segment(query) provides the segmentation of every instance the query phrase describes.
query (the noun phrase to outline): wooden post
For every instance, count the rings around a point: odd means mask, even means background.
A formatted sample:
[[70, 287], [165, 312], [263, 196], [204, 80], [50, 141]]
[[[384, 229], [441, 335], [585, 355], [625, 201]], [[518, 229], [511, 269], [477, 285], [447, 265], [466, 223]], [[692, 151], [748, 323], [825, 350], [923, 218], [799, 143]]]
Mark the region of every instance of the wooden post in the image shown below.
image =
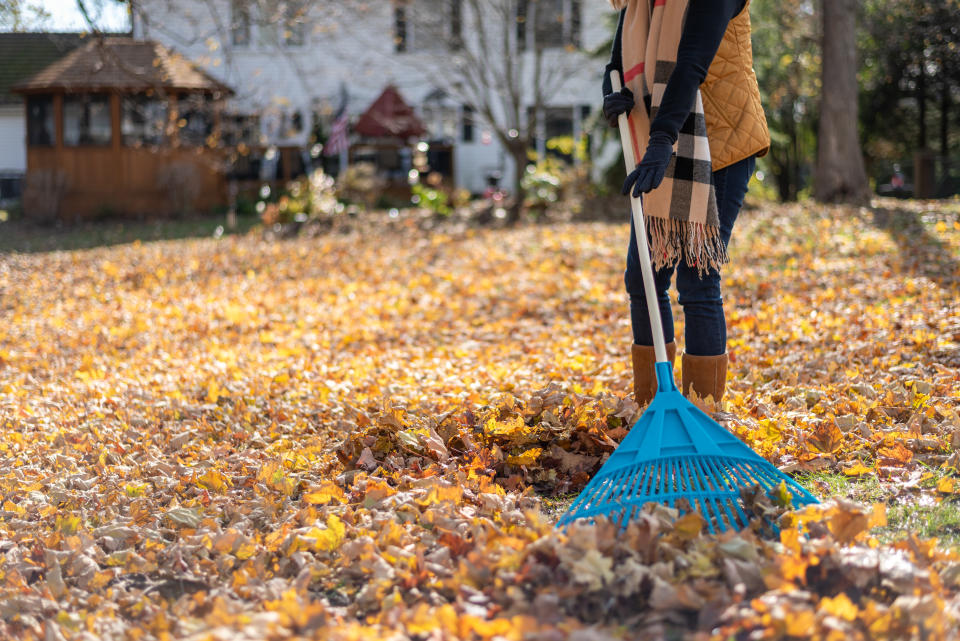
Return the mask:
[[54, 146], [58, 151], [62, 151], [63, 147], [63, 132], [64, 128], [63, 121], [63, 92], [53, 94], [53, 110], [55, 139]]
[[111, 145], [115, 155], [119, 153], [121, 148], [121, 121], [122, 117], [121, 108], [121, 95], [117, 92], [112, 92], [110, 96], [111, 122]]
[[168, 130], [167, 143], [168, 147], [173, 148], [179, 147], [179, 128], [178, 124], [179, 118], [179, 114], [178, 95], [172, 91], [168, 96]]
[[222, 125], [222, 114], [223, 102], [210, 97], [208, 102], [212, 103], [213, 121], [212, 134], [212, 138], [215, 142], [214, 147], [221, 147]]

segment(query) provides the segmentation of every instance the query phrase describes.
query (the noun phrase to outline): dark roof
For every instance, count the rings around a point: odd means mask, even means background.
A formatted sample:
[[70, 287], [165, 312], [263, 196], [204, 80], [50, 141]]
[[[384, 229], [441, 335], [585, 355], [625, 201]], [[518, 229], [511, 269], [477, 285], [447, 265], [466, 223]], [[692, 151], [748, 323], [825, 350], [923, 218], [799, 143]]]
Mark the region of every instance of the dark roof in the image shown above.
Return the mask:
[[22, 103], [21, 97], [11, 93], [11, 87], [29, 78], [83, 43], [84, 35], [79, 33], [31, 33], [0, 33], [0, 73], [0, 104]]
[[75, 90], [117, 89], [128, 90], [167, 89], [233, 94], [232, 90], [179, 54], [154, 41], [136, 40], [132, 38], [111, 36], [102, 39], [91, 37], [89, 42], [44, 69], [29, 79], [14, 86], [13, 90], [19, 92], [31, 92], [50, 89]]
[[406, 138], [419, 136], [425, 133], [426, 129], [413, 110], [403, 99], [396, 87], [389, 85], [360, 118], [353, 129], [362, 136], [377, 137]]

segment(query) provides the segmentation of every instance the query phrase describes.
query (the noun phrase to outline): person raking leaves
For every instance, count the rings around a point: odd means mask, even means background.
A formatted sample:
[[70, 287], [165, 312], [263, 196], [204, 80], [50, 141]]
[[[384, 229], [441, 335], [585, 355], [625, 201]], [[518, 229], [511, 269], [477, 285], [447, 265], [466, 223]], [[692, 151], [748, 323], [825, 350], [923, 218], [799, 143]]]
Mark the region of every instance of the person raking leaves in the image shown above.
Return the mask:
[[[614, 128], [621, 113], [628, 112], [634, 156], [642, 159], [624, 181], [623, 194], [643, 195], [645, 221], [669, 362], [677, 357], [669, 290], [673, 273], [685, 319], [685, 346], [681, 362], [683, 393], [689, 397], [712, 400], [718, 406], [724, 394], [727, 368], [726, 325], [721, 292], [721, 266], [728, 261], [727, 247], [758, 157], [766, 153], [771, 143], [752, 62], [750, 0], [610, 0], [620, 15], [611, 58], [603, 77], [603, 115]], [[632, 357], [635, 399], [643, 407], [656, 393], [655, 356], [633, 222], [625, 272], [625, 285], [629, 295], [633, 336]], [[622, 73], [625, 88], [614, 93], [608, 76], [614, 69]]]

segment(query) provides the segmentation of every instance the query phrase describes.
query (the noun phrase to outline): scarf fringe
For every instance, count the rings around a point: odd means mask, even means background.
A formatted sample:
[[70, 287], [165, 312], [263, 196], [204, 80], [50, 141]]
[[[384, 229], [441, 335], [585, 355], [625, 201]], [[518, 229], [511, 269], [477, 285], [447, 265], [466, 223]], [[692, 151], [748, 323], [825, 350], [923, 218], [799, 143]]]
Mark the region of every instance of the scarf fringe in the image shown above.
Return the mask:
[[656, 270], [679, 263], [680, 258], [685, 258], [687, 266], [696, 267], [701, 277], [711, 270], [720, 270], [721, 266], [729, 261], [727, 250], [720, 236], [718, 227], [705, 224], [674, 219], [646, 216], [644, 220], [650, 243], [652, 266]]

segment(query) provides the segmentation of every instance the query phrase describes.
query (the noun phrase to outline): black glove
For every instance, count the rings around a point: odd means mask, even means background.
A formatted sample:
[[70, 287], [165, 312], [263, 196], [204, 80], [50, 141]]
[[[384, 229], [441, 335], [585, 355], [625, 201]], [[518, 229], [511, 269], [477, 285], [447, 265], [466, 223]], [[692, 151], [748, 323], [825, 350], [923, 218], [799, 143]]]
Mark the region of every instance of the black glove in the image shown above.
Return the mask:
[[668, 134], [659, 131], [651, 134], [645, 155], [642, 160], [628, 176], [623, 184], [622, 191], [623, 195], [629, 194], [632, 185], [634, 197], [639, 197], [641, 193], [647, 193], [659, 186], [663, 179], [666, 169], [673, 154], [673, 145]]
[[632, 91], [628, 88], [624, 87], [618, 92], [613, 92], [605, 95], [602, 110], [605, 118], [611, 127], [616, 128], [618, 125], [618, 116], [622, 113], [629, 113], [633, 108], [635, 103]]

